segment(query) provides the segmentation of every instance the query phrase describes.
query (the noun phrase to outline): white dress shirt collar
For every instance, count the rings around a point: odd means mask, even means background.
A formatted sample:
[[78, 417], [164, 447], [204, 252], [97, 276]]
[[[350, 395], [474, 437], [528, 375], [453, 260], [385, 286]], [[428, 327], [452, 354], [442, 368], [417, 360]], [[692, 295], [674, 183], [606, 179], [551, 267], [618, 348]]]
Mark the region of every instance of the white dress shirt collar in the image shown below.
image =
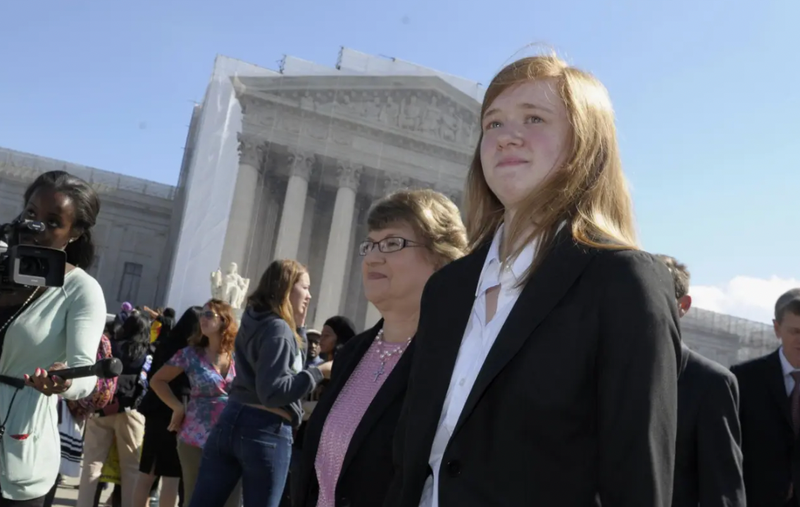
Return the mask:
[[500, 246], [503, 239], [504, 224], [500, 224], [495, 234], [485, 261], [479, 282], [477, 287], [475, 296], [477, 297], [484, 293], [488, 290], [498, 285], [503, 285], [503, 289], [510, 289], [505, 285], [508, 282], [516, 286], [530, 267], [533, 261], [536, 248], [536, 241], [532, 242], [526, 245], [522, 251], [512, 263], [503, 267], [503, 273], [501, 273]]
[[796, 368], [791, 365], [785, 355], [783, 346], [781, 346], [779, 350], [779, 355], [782, 368], [783, 376], [789, 376], [792, 372], [800, 370], [800, 368]]

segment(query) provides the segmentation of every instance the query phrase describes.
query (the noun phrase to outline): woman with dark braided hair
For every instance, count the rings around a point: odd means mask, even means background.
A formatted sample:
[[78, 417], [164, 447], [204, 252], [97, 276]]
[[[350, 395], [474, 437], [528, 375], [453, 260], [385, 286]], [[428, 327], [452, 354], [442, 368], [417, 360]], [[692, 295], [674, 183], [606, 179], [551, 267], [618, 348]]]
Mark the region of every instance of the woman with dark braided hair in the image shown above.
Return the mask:
[[18, 219], [38, 222], [44, 225], [44, 231], [28, 231], [10, 239], [9, 249], [16, 243], [65, 250], [67, 261], [63, 287], [31, 287], [16, 285], [0, 292], [0, 374], [11, 379], [24, 379], [26, 388], [0, 383], [0, 492], [0, 506], [40, 506], [56, 479], [60, 463], [60, 451], [56, 407], [58, 395], [67, 400], [78, 400], [90, 395], [96, 384], [95, 376], [67, 381], [49, 373], [53, 370], [93, 365], [105, 324], [106, 306], [102, 290], [96, 280], [84, 271], [92, 265], [95, 251], [91, 233], [100, 209], [100, 201], [88, 182], [62, 171], [42, 173], [24, 193], [24, 207]]

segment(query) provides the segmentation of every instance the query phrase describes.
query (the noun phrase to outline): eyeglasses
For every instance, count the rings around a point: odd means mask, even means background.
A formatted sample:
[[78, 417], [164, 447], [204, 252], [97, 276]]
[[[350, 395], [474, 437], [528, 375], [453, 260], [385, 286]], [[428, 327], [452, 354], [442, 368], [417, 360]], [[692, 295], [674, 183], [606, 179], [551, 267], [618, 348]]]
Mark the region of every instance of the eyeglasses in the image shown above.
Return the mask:
[[218, 314], [211, 310], [205, 310], [200, 313], [200, 316], [208, 320], [212, 320], [218, 316]]
[[362, 242], [359, 246], [359, 256], [365, 256], [373, 250], [376, 245], [381, 253], [393, 253], [401, 250], [405, 248], [419, 247], [423, 247], [424, 245], [413, 241], [398, 237], [389, 237], [377, 242], [369, 241]]

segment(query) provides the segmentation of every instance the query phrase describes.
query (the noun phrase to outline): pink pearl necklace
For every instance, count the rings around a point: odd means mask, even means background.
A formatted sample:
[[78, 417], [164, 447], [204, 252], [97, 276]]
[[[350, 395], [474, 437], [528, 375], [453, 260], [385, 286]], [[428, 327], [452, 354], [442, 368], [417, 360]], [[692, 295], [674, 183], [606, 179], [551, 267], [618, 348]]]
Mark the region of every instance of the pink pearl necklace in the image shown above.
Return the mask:
[[412, 337], [408, 337], [405, 343], [402, 343], [392, 349], [387, 349], [385, 348], [387, 344], [383, 338], [384, 331], [381, 329], [376, 336], [375, 341], [379, 342], [378, 356], [381, 362], [379, 369], [375, 372], [374, 382], [377, 382], [381, 375], [385, 374], [385, 366], [388, 359], [395, 355], [401, 355], [406, 350], [412, 339]]

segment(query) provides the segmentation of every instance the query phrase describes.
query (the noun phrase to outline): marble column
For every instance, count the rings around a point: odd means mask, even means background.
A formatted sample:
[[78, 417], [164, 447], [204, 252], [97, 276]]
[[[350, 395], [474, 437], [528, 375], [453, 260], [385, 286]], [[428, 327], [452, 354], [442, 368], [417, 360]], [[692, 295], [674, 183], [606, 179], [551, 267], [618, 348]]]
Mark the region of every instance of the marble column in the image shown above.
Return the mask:
[[347, 262], [350, 251], [353, 220], [355, 210], [356, 192], [362, 169], [360, 165], [340, 160], [337, 164], [339, 185], [335, 201], [331, 226], [327, 245], [318, 304], [315, 317], [315, 328], [320, 329], [328, 318], [339, 314], [341, 299], [343, 292]]
[[235, 185], [234, 196], [225, 237], [222, 256], [220, 260], [220, 267], [226, 267], [232, 262], [237, 263], [241, 270], [246, 273], [251, 255], [251, 241], [254, 224], [258, 212], [257, 207], [260, 201], [258, 193], [264, 189], [260, 183], [260, 173], [267, 161], [267, 147], [257, 139], [246, 137], [239, 134], [239, 167]]
[[294, 149], [290, 149], [289, 159], [290, 175], [286, 190], [277, 238], [274, 259], [296, 259], [298, 252], [301, 235], [310, 175], [316, 156], [310, 152]]

